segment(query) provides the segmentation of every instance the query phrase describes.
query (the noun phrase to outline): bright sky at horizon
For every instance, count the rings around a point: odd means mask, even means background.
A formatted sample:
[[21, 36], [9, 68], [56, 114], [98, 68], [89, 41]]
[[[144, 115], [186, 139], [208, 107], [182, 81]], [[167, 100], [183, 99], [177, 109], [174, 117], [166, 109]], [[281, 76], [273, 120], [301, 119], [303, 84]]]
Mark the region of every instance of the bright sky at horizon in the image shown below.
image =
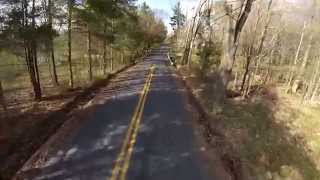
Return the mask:
[[[172, 9], [178, 1], [179, 0], [137, 0], [138, 4], [143, 4], [141, 3], [145, 2], [155, 11], [156, 15], [162, 19], [165, 23], [169, 32], [173, 31], [172, 30], [170, 24], [170, 18], [172, 15], [173, 14]], [[192, 10], [197, 4], [198, 0], [180, 0], [181, 4], [184, 14], [186, 14], [188, 16], [192, 15], [193, 10]]]

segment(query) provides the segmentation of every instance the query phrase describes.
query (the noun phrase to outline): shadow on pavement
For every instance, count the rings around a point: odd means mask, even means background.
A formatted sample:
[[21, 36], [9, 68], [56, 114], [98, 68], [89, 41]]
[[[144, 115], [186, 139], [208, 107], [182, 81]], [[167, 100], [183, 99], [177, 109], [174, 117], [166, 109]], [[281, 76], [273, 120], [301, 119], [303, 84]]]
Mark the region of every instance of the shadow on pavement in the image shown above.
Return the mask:
[[190, 180], [199, 179], [212, 179], [204, 169], [200, 154], [203, 150], [196, 141], [194, 136], [189, 113], [186, 107], [186, 99], [184, 94], [184, 90], [179, 81], [175, 80], [175, 75], [167, 66], [163, 53], [153, 54], [152, 58], [130, 70], [121, 74], [111, 81], [110, 85], [100, 91], [92, 101], [81, 110], [82, 114], [86, 114], [84, 122], [74, 126], [71, 135], [60, 137], [59, 144], [51, 147], [39, 159], [35, 160], [33, 166], [25, 167], [24, 170], [17, 179], [105, 179], [111, 175], [111, 171], [120, 149], [134, 110], [138, 102], [139, 94], [143, 87], [151, 65], [156, 64], [156, 73], [152, 82], [151, 90], [148, 96], [138, 137], [131, 161], [130, 168], [128, 174], [128, 179], [146, 180], [165, 179], [169, 180], [178, 179]]

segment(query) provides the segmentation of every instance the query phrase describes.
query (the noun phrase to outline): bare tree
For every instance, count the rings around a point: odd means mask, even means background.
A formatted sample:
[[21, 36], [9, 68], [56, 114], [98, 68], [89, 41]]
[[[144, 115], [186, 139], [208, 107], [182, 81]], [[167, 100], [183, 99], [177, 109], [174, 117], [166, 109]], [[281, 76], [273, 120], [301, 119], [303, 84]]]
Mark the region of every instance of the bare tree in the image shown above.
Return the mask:
[[[243, 43], [249, 45], [243, 45], [243, 48], [245, 53], [246, 59], [245, 70], [242, 81], [241, 86], [240, 92], [244, 92], [245, 88], [245, 84], [247, 81], [248, 76], [249, 74], [251, 62], [255, 55], [259, 53], [257, 52], [256, 54], [255, 51], [256, 51], [254, 46], [256, 42], [256, 40], [257, 28], [251, 28], [255, 30], [252, 31], [254, 32], [246, 33], [250, 35], [247, 35], [252, 37], [247, 39], [248, 43]], [[256, 27], [258, 26], [260, 22], [262, 17], [260, 13], [261, 12], [258, 12], [258, 16], [255, 25], [254, 23], [254, 27]], [[248, 82], [250, 82], [250, 78], [251, 78], [250, 76]], [[252, 39], [250, 40], [248, 40], [248, 39]]]
[[68, 61], [70, 77], [70, 87], [73, 88], [74, 88], [73, 69], [72, 71], [72, 12], [74, 1], [75, 0], [68, 0]]
[[241, 6], [242, 8], [238, 17], [235, 23], [232, 21], [234, 21], [234, 17], [233, 13], [234, 9], [231, 4], [227, 3], [229, 1], [225, 1], [224, 7], [226, 14], [226, 29], [224, 47], [224, 51], [222, 60], [220, 66], [220, 76], [225, 93], [227, 88], [227, 87], [230, 80], [231, 80], [231, 76], [234, 63], [236, 59], [236, 55], [239, 43], [240, 35], [245, 24], [251, 11], [252, 3], [253, 5], [254, 0], [246, 0], [241, 2]]
[[304, 40], [306, 26], [306, 22], [305, 21], [301, 32], [300, 39], [295, 55], [295, 57], [292, 65], [291, 66], [291, 71], [290, 71], [287, 83], [287, 92], [289, 92], [290, 91], [292, 87], [292, 83], [294, 78], [294, 73], [297, 65], [301, 50], [302, 44]]
[[91, 40], [92, 42], [91, 32], [88, 27], [87, 38], [87, 49], [88, 57], [88, 61], [89, 67], [88, 65], [89, 80], [91, 81], [93, 80], [92, 65], [92, 49]]
[[55, 54], [53, 38], [53, 14], [54, 2], [52, 0], [48, 0], [48, 21], [50, 33], [49, 36], [49, 43], [50, 53], [52, 64], [53, 76], [53, 80], [56, 85], [59, 85], [58, 77], [57, 74], [55, 58]]
[[200, 25], [200, 21], [199, 19], [202, 15], [202, 9], [205, 4], [206, 3], [210, 1], [206, 0], [202, 0], [201, 2], [200, 0], [198, 7], [194, 16], [192, 19], [192, 22], [189, 27], [189, 30], [188, 30], [186, 42], [182, 59], [182, 65], [189, 64], [189, 67], [191, 62], [190, 61], [191, 53], [193, 44], [195, 39]]

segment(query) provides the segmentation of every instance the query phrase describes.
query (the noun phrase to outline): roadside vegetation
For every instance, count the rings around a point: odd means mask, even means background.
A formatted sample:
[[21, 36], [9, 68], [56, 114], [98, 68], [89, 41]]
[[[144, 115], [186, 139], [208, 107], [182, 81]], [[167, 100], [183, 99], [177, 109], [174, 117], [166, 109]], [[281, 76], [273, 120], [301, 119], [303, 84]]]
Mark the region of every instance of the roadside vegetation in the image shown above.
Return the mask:
[[171, 59], [176, 62], [180, 72], [208, 115], [208, 130], [214, 129], [208, 137], [209, 144], [220, 152], [230, 170], [240, 179], [257, 179], [266, 180], [270, 179], [311, 180], [320, 179], [320, 143], [319, 139], [320, 119], [320, 102], [319, 35], [319, 1], [315, 0], [303, 1], [283, 1], [265, 0], [223, 1], [201, 0], [193, 15], [188, 17], [184, 14], [181, 5], [177, 4], [173, 9], [174, 15], [172, 19], [173, 34], [170, 38], [172, 49], [170, 53]]
[[72, 0], [27, 0], [19, 1], [5, 0], [0, 2], [0, 123], [0, 178], [8, 179], [27, 159], [63, 122], [62, 114], [66, 114], [81, 103], [88, 101], [97, 88], [106, 83], [110, 75], [138, 61], [147, 54], [149, 49], [161, 43], [166, 37], [167, 32], [164, 24], [145, 3], [138, 6], [134, 1], [128, 0], [115, 1], [99, 0], [76, 1]]

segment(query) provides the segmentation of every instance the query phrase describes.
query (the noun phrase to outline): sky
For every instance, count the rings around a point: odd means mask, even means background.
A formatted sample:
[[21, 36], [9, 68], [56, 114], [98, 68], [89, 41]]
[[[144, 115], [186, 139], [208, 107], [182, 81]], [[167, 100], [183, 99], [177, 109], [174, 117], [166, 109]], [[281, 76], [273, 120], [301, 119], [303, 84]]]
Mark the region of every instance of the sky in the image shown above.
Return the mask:
[[[165, 23], [167, 27], [169, 33], [172, 32], [172, 29], [169, 23], [170, 23], [170, 18], [173, 14], [172, 9], [178, 1], [180, 1], [184, 14], [188, 17], [194, 16], [193, 15], [195, 10], [197, 5], [198, 5], [199, 0], [137, 0], [138, 5], [139, 4], [143, 4], [141, 3], [145, 2], [155, 11], [156, 15], [162, 19]], [[311, 1], [309, 0], [282, 0], [292, 3], [298, 4], [305, 3], [305, 1]], [[233, 1], [235, 0], [231, 0], [229, 1]]]
[[[179, 0], [137, 0], [138, 4], [143, 4], [141, 3], [145, 2], [155, 11], [156, 15], [162, 19], [165, 23], [169, 32], [173, 31], [172, 30], [170, 24], [170, 18], [172, 15], [173, 14], [172, 9], [178, 1]], [[196, 7], [198, 0], [180, 0], [183, 11], [188, 17], [192, 15], [194, 11], [193, 10], [194, 7]]]

